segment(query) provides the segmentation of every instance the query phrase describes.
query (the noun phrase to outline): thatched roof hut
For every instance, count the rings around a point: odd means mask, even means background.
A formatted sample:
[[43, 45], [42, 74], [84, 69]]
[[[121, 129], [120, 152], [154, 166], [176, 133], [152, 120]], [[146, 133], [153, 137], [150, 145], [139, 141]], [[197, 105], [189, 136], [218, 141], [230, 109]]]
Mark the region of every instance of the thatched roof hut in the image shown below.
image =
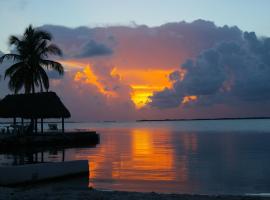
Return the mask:
[[[62, 118], [62, 125], [64, 122], [64, 118], [68, 118], [71, 116], [68, 110], [57, 95], [53, 92], [41, 92], [43, 93], [27, 94], [22, 94], [8, 95], [0, 101], [0, 118], [10, 118], [41, 119], [43, 127], [43, 119], [48, 118]], [[63, 126], [62, 128], [64, 128], [64, 124]]]
[[44, 92], [42, 93], [28, 94], [24, 94], [8, 95], [0, 101], [0, 118], [14, 118], [16, 117], [23, 118], [68, 118], [71, 116], [68, 110], [61, 101], [59, 97], [53, 92]]

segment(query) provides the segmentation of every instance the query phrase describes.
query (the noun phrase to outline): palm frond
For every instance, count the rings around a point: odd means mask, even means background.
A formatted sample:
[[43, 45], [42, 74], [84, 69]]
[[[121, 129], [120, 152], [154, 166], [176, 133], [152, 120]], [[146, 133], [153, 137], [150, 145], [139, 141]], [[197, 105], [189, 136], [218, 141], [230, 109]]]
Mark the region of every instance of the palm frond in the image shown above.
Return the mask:
[[23, 81], [20, 81], [12, 79], [12, 80], [9, 81], [8, 86], [11, 91], [14, 91], [15, 94], [17, 94], [19, 90], [20, 91], [23, 87]]
[[13, 75], [15, 72], [20, 70], [25, 67], [25, 63], [21, 62], [17, 63], [16, 63], [10, 66], [5, 72], [5, 77], [4, 77], [5, 79], [8, 75], [9, 77], [13, 76]]
[[40, 74], [39, 72], [40, 78], [45, 89], [48, 90], [49, 88], [49, 78], [45, 70], [40, 66], [40, 71], [39, 69]]
[[28, 41], [32, 38], [33, 38], [34, 33], [34, 29], [33, 29], [32, 25], [29, 25], [26, 29], [23, 36], [24, 38], [23, 39], [24, 41]]
[[15, 73], [10, 76], [10, 80], [8, 84], [10, 90], [15, 92], [16, 93], [20, 90], [21, 90], [24, 85], [25, 87], [25, 79], [29, 77], [25, 77], [25, 70], [23, 67], [21, 70], [17, 70]]
[[50, 45], [43, 49], [42, 53], [41, 51], [41, 56], [42, 54], [45, 55], [47, 57], [49, 55], [53, 55], [62, 56], [62, 52], [60, 48], [56, 45], [54, 44], [50, 44]]
[[40, 41], [40, 39], [45, 40], [50, 40], [48, 41], [52, 40], [52, 36], [49, 32], [42, 30], [36, 30], [35, 33], [35, 37], [39, 39]]
[[41, 40], [37, 46], [36, 44], [35, 50], [36, 54], [41, 57], [43, 53], [47, 47], [47, 45], [48, 45], [46, 40], [42, 40], [42, 42]]
[[21, 42], [19, 38], [15, 36], [10, 36], [9, 40], [9, 44], [12, 45], [16, 45], [16, 46], [20, 44], [20, 42]]
[[0, 57], [0, 63], [2, 63], [5, 59], [9, 60], [13, 60], [13, 62], [18, 61], [22, 60], [21, 59], [21, 56], [17, 54], [4, 54], [4, 55]]
[[48, 60], [46, 60], [42, 59], [41, 61], [40, 59], [40, 64], [44, 66], [48, 69], [52, 69], [56, 71], [61, 75], [65, 74], [64, 73], [64, 69], [63, 66], [59, 63], [54, 61]]

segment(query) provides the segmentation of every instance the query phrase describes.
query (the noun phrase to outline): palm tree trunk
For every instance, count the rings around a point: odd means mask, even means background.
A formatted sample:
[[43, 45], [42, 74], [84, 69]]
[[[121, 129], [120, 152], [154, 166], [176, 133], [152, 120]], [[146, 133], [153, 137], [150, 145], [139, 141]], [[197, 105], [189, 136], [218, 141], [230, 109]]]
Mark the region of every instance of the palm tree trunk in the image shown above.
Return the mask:
[[33, 82], [32, 85], [32, 93], [35, 93], [35, 86]]
[[43, 92], [43, 89], [42, 82], [43, 81], [39, 80], [40, 84], [40, 92]]

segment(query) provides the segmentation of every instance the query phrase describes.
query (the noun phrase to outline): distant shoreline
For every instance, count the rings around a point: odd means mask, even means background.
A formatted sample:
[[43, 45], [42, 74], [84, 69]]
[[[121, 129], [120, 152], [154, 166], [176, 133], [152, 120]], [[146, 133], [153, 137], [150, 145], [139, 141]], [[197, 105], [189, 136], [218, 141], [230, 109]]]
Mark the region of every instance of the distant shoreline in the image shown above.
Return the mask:
[[[121, 121], [113, 120], [95, 121], [90, 122], [84, 121], [68, 121], [64, 122], [67, 124], [78, 123], [123, 123], [128, 122], [126, 123], [135, 122], [154, 122], [179, 121], [211, 121], [216, 120], [214, 121], [223, 120], [247, 120], [266, 119], [270, 119], [270, 117], [243, 117], [235, 118], [231, 117], [233, 118], [202, 118], [178, 119], [140, 119], [133, 121]], [[0, 126], [2, 124], [10, 124], [14, 122], [12, 121], [4, 121], [0, 122]], [[59, 121], [46, 121], [43, 123], [62, 123]], [[17, 121], [18, 125], [20, 122], [21, 121]], [[41, 121], [38, 121], [38, 125], [40, 122]]]
[[160, 122], [165, 121], [200, 121], [217, 120], [245, 120], [262, 119], [270, 119], [270, 117], [244, 117], [240, 118], [200, 118], [184, 119], [144, 119], [136, 120], [136, 122], [157, 122], [162, 121]]

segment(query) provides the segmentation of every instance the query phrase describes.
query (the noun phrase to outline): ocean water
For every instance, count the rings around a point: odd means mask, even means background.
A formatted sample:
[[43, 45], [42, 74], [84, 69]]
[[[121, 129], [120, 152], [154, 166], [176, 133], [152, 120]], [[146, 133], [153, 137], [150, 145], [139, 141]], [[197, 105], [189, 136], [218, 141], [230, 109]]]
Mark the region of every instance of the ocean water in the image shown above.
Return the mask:
[[[113, 190], [171, 193], [216, 194], [258, 194], [270, 192], [270, 119], [258, 119], [254, 120], [220, 120], [198, 121], [152, 122], [96, 123], [66, 123], [66, 129], [73, 129], [96, 130], [100, 135], [100, 144], [92, 148], [79, 148], [60, 150], [45, 151], [45, 161], [61, 161], [64, 152], [65, 160], [74, 160], [85, 159], [89, 160], [90, 175], [88, 185], [98, 189]], [[19, 164], [19, 156], [0, 154], [0, 165]]]

